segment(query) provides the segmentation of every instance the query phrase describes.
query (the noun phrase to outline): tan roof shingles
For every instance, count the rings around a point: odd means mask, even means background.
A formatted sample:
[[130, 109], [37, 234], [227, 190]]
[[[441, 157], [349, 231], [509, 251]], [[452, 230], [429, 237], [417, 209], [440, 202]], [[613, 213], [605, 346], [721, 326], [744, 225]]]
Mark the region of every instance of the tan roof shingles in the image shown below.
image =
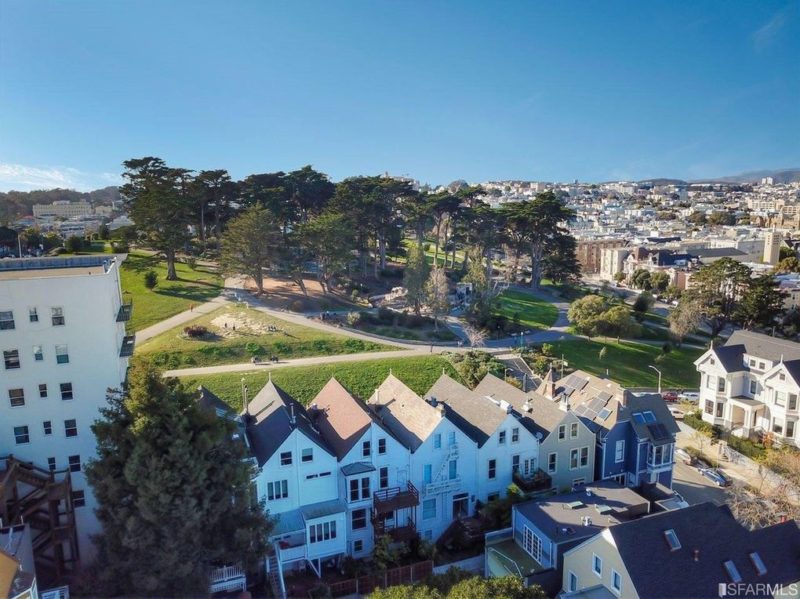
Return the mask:
[[368, 402], [381, 423], [405, 446], [413, 452], [426, 440], [441, 421], [444, 416], [440, 410], [434, 408], [396, 377], [390, 374], [370, 398]]
[[309, 407], [309, 412], [315, 425], [333, 450], [339, 460], [345, 457], [369, 427], [372, 421], [372, 416], [364, 404], [352, 396], [335, 378], [331, 378], [312, 401]]

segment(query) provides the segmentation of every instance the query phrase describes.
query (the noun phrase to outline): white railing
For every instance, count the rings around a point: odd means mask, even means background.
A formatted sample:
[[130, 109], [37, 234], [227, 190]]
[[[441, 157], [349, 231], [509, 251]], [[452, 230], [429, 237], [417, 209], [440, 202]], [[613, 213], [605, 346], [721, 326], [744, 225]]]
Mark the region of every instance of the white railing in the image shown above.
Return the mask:
[[210, 577], [210, 592], [213, 593], [237, 590], [246, 591], [246, 575], [244, 569], [238, 565], [226, 566], [212, 570]]
[[288, 562], [306, 558], [306, 544], [293, 547], [281, 548], [278, 549], [278, 555], [281, 562]]
[[461, 476], [454, 478], [430, 483], [425, 486], [425, 495], [430, 495], [457, 490], [461, 488]]
[[39, 595], [40, 599], [69, 599], [69, 587], [67, 586], [58, 587], [49, 589], [42, 591]]

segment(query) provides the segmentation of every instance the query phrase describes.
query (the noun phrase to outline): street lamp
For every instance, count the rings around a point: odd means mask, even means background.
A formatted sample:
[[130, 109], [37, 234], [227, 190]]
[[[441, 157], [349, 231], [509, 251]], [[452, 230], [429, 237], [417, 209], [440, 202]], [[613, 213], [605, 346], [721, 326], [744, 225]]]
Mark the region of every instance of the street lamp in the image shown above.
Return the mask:
[[658, 393], [661, 394], [662, 390], [661, 382], [662, 380], [662, 372], [654, 366], [653, 365], [649, 365], [648, 367], [654, 370], [658, 373]]

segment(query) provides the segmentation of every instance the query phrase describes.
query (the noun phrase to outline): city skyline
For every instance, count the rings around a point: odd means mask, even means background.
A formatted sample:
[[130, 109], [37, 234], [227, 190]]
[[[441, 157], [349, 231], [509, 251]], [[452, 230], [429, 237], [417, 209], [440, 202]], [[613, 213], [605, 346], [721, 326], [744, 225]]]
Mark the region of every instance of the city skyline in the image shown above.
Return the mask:
[[796, 168], [800, 163], [800, 85], [795, 57], [800, 53], [799, 3], [677, 5], [614, 3], [601, 13], [589, 4], [562, 6], [511, 3], [499, 9], [474, 3], [338, 4], [307, 3], [296, 5], [119, 2], [112, 4], [1, 1], [0, 10], [0, 190], [69, 187], [85, 190], [118, 183], [123, 159], [154, 154], [175, 165], [194, 169], [227, 168], [236, 179], [255, 172], [287, 171], [310, 163], [336, 180], [349, 176], [387, 172], [441, 185], [456, 179], [582, 181], [633, 180], [662, 177], [692, 180], [732, 175], [760, 169]]

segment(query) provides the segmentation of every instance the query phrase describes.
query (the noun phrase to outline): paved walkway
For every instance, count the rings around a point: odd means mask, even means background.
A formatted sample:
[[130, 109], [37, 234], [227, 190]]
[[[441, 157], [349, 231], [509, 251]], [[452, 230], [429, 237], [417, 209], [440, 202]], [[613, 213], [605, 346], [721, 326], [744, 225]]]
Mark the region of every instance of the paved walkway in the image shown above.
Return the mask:
[[228, 302], [228, 299], [221, 295], [208, 302], [196, 306], [191, 310], [186, 310], [146, 328], [136, 332], [136, 343], [142, 343], [162, 333], [186, 323], [202, 315], [213, 311]]

